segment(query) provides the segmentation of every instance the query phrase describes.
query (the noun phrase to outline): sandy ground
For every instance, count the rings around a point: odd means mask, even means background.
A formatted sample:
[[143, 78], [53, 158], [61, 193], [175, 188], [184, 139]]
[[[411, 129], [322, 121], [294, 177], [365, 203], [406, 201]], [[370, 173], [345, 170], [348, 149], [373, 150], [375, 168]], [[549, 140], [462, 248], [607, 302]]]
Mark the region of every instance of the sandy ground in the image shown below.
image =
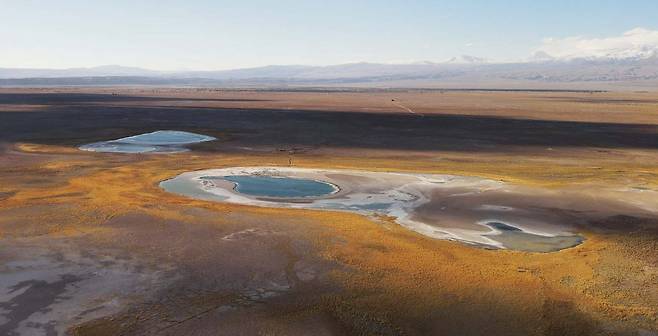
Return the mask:
[[[658, 95], [652, 93], [482, 92], [266, 92], [139, 88], [105, 89], [1, 89], [0, 96], [0, 328], [3, 334], [148, 335], [345, 335], [650, 335], [658, 332], [658, 226], [654, 194], [658, 188]], [[492, 180], [534, 190], [546, 190], [546, 194], [488, 194], [468, 201], [522, 208], [530, 206], [545, 219], [570, 217], [586, 240], [579, 246], [552, 253], [529, 253], [507, 250], [490, 250], [426, 237], [406, 229], [387, 217], [374, 218], [354, 213], [259, 207], [191, 199], [163, 191], [158, 183], [187, 171], [248, 166], [289, 166], [302, 168], [455, 175]], [[108, 154], [77, 151], [80, 144], [118, 138], [161, 129], [174, 129], [216, 136], [219, 141], [195, 145], [190, 152], [167, 155]], [[392, 99], [417, 113], [412, 114], [391, 103]], [[418, 215], [435, 216], [431, 208]]]

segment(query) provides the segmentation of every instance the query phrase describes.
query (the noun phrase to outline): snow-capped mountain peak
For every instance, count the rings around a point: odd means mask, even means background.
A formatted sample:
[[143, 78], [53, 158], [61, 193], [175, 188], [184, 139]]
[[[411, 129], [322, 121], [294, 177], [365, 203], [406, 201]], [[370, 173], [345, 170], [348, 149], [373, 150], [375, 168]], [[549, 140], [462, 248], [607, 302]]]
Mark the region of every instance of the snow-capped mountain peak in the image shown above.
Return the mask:
[[484, 58], [468, 55], [462, 55], [458, 57], [454, 57], [445, 62], [445, 63], [458, 64], [479, 64], [488, 63], [488, 60]]

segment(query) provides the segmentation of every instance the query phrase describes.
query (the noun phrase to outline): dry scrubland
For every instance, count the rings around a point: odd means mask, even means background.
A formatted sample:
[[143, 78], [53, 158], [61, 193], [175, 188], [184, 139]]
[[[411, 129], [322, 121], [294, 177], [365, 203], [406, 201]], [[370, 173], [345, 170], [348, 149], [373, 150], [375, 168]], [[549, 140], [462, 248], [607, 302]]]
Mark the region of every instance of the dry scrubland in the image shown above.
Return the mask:
[[[631, 93], [376, 91], [370, 92], [273, 92], [135, 88], [113, 89], [0, 89], [0, 223], [0, 284], [5, 290], [22, 289], [21, 294], [3, 297], [0, 306], [7, 313], [0, 335], [21, 328], [49, 331], [67, 331], [76, 335], [159, 334], [167, 335], [244, 334], [283, 335], [606, 335], [649, 335], [658, 331], [658, 216], [637, 216], [624, 213], [590, 222], [578, 229], [588, 240], [574, 248], [546, 254], [482, 249], [453, 242], [430, 239], [397, 226], [391, 218], [369, 218], [349, 213], [263, 208], [198, 201], [166, 193], [157, 187], [160, 181], [190, 170], [237, 166], [288, 165], [290, 158], [295, 166], [450, 174], [486, 177], [522, 185], [624, 197], [613, 190], [658, 191], [658, 93]], [[159, 129], [176, 129], [212, 135], [221, 140], [195, 146], [192, 152], [169, 155], [133, 155], [89, 153], [76, 150], [79, 144], [116, 138]], [[18, 275], [26, 277], [21, 286], [6, 288]]]

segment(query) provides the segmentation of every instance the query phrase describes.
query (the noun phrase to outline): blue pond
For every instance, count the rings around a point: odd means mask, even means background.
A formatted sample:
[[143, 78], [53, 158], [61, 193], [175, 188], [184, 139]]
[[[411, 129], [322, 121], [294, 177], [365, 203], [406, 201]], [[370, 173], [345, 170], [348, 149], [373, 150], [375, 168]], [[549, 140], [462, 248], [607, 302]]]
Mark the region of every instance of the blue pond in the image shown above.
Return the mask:
[[80, 146], [81, 150], [100, 152], [119, 153], [173, 153], [187, 151], [186, 145], [215, 140], [216, 138], [200, 134], [181, 131], [162, 130], [123, 138], [114, 140], [99, 142]]
[[[316, 197], [330, 195], [338, 190], [334, 185], [324, 182], [307, 179], [302, 179], [282, 177], [243, 175], [245, 176], [234, 175], [235, 176], [214, 177], [219, 178], [232, 182], [236, 184], [235, 191], [248, 195], [255, 196], [281, 198], [293, 198]], [[205, 177], [208, 179], [214, 179], [211, 177]]]

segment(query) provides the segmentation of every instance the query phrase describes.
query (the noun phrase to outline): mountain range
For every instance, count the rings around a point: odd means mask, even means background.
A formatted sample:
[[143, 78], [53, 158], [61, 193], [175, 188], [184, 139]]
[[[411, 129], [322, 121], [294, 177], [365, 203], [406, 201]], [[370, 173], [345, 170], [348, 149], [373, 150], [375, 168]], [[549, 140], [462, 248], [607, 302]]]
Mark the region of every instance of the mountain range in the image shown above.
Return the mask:
[[492, 88], [543, 87], [579, 87], [595, 89], [603, 87], [612, 87], [640, 89], [656, 89], [658, 85], [658, 50], [645, 50], [631, 55], [608, 55], [600, 57], [558, 59], [539, 52], [526, 62], [493, 63], [479, 57], [463, 56], [439, 63], [431, 62], [421, 62], [401, 64], [355, 63], [325, 66], [289, 65], [274, 65], [261, 67], [215, 71], [161, 71], [113, 65], [86, 68], [46, 69], [0, 68], [0, 85], [8, 86], [17, 85], [133, 85], [246, 86], [347, 86], [400, 87], [488, 87]]

